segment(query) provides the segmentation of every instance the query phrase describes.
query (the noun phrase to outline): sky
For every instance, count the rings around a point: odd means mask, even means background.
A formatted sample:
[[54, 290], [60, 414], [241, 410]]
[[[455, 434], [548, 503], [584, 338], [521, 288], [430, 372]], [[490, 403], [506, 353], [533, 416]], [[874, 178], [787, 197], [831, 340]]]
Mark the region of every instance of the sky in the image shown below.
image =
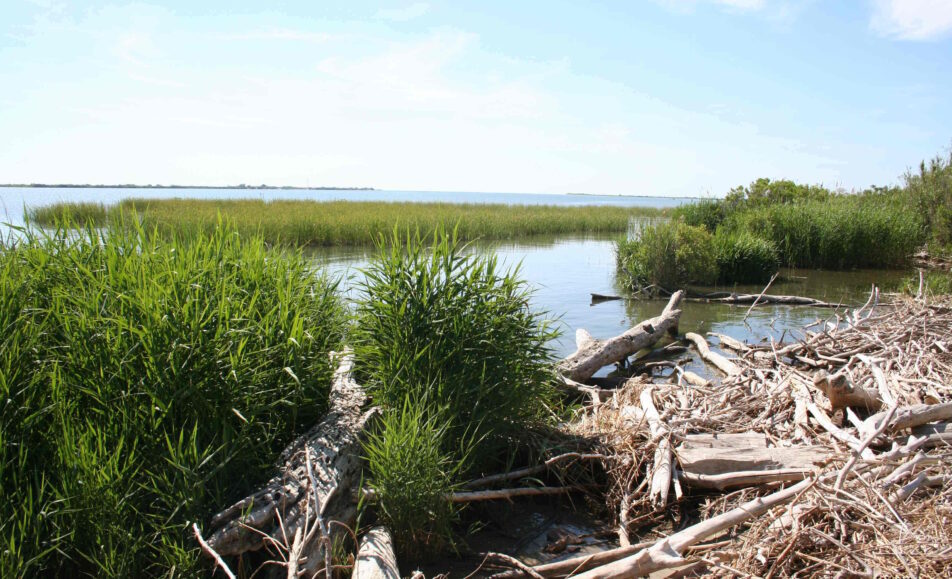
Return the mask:
[[952, 139], [952, 0], [838, 0], [448, 1], [218, 1], [118, 2], [38, 0], [0, 0], [0, 183], [128, 183], [143, 184], [347, 186], [410, 190], [714, 196], [763, 176], [849, 189], [898, 183], [903, 173], [925, 158], [949, 154]]

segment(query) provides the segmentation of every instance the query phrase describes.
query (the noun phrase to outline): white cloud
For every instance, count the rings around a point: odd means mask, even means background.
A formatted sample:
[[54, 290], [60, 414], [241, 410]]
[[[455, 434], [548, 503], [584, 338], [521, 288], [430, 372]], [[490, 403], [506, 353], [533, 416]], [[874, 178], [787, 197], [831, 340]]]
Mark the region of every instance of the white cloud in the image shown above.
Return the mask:
[[403, 22], [415, 19], [421, 17], [429, 11], [429, 5], [426, 3], [418, 2], [411, 5], [399, 8], [385, 9], [381, 9], [376, 13], [376, 17], [380, 19]]
[[873, 11], [870, 22], [870, 27], [874, 32], [887, 37], [905, 40], [915, 40], [919, 41], [936, 39], [952, 31], [952, 3], [948, 0], [874, 0]]

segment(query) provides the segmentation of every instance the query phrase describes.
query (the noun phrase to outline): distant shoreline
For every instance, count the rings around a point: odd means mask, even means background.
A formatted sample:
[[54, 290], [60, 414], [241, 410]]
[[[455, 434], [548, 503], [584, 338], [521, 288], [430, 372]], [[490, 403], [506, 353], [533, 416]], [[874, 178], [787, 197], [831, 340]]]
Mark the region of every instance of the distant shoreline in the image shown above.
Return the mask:
[[125, 184], [32, 184], [0, 184], [0, 188], [62, 188], [85, 189], [209, 189], [232, 190], [331, 190], [364, 191], [376, 191], [374, 187], [329, 187], [325, 186], [315, 187], [287, 186], [255, 185], [237, 185], [215, 186], [189, 185], [147, 185]]

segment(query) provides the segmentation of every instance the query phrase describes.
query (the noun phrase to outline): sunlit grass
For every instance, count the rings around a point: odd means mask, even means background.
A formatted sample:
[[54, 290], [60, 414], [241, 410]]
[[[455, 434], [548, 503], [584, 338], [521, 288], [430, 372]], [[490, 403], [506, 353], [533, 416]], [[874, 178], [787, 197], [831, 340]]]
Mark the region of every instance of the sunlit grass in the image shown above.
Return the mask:
[[403, 229], [431, 232], [441, 225], [447, 228], [457, 226], [460, 239], [505, 239], [536, 235], [600, 234], [625, 232], [631, 218], [656, 216], [664, 213], [660, 209], [641, 207], [424, 203], [397, 202], [214, 200], [180, 199], [156, 200], [131, 199], [95, 212], [87, 204], [65, 203], [30, 209], [27, 216], [36, 224], [47, 226], [67, 212], [99, 225], [118, 212], [137, 212], [146, 228], [157, 227], [161, 232], [209, 232], [215, 229], [220, 214], [244, 233], [258, 233], [269, 243], [298, 246], [371, 245], [379, 234], [391, 232], [396, 225]]
[[275, 457], [294, 436], [315, 423], [325, 411], [332, 369], [328, 351], [340, 348], [344, 312], [334, 284], [314, 272], [300, 253], [268, 251], [260, 238], [240, 235], [224, 225], [208, 235], [155, 238], [133, 224], [100, 230], [61, 228], [45, 235], [23, 231], [0, 254], [0, 518], [0, 576], [124, 577], [198, 575], [198, 553], [186, 530], [188, 521], [204, 522], [216, 510], [249, 492], [271, 475]]
[[501, 470], [525, 442], [527, 427], [544, 423], [554, 400], [552, 339], [558, 335], [543, 313], [532, 310], [529, 303], [531, 292], [516, 272], [503, 270], [495, 256], [468, 252], [462, 242], [439, 229], [430, 237], [393, 235], [379, 249], [360, 285], [353, 339], [356, 373], [385, 412], [382, 428], [367, 444], [372, 485], [378, 492], [380, 512], [403, 542], [402, 550], [424, 550], [445, 544], [453, 508], [437, 501], [458, 479], [455, 474]]

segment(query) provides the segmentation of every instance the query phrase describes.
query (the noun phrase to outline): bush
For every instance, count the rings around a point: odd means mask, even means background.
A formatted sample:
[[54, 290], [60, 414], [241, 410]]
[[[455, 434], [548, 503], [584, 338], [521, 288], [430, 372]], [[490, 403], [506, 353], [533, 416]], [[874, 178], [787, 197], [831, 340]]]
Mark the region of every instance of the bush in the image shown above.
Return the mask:
[[343, 309], [332, 282], [314, 274], [300, 253], [267, 253], [260, 239], [240, 237], [222, 226], [209, 236], [161, 240], [133, 226], [118, 226], [99, 231], [88, 228], [78, 233], [61, 228], [45, 237], [23, 231], [18, 241], [0, 253], [0, 479], [4, 499], [0, 514], [0, 576], [150, 576], [197, 573], [198, 551], [186, 528], [189, 521], [203, 521], [222, 506], [244, 496], [271, 475], [275, 457], [293, 437], [317, 421], [325, 411], [332, 372], [329, 351], [340, 348]]
[[[402, 453], [390, 454], [374, 451], [391, 437], [406, 437], [406, 424], [440, 425], [440, 430], [423, 432], [418, 443], [428, 450], [440, 441], [440, 460], [425, 458], [427, 479], [417, 483], [442, 488], [445, 469], [469, 473], [503, 467], [530, 424], [541, 422], [546, 415], [546, 404], [553, 399], [554, 355], [548, 343], [557, 334], [541, 315], [529, 309], [530, 292], [515, 272], [501, 273], [496, 257], [472, 254], [453, 236], [438, 229], [429, 242], [419, 235], [402, 237], [395, 233], [387, 245], [382, 242], [361, 283], [353, 340], [356, 374], [386, 413], [405, 412], [400, 421], [392, 418], [368, 449], [371, 473], [397, 472], [414, 458]], [[400, 528], [401, 519], [391, 514], [398, 511], [430, 508], [426, 492], [416, 499], [381, 479], [374, 479], [382, 512], [392, 520], [394, 533], [422, 537], [444, 524], [432, 519], [424, 530], [412, 525]], [[415, 405], [414, 412], [406, 415], [406, 404]]]
[[644, 227], [637, 238], [620, 241], [616, 246], [617, 263], [632, 287], [643, 287], [657, 286], [670, 291], [688, 284], [713, 284], [718, 276], [716, 256], [712, 235], [702, 228], [674, 221]]
[[714, 239], [719, 275], [719, 279], [726, 283], [756, 283], [768, 281], [771, 276], [778, 270], [780, 261], [776, 247], [771, 242], [756, 236], [746, 231], [725, 234], [724, 230], [719, 230]]

